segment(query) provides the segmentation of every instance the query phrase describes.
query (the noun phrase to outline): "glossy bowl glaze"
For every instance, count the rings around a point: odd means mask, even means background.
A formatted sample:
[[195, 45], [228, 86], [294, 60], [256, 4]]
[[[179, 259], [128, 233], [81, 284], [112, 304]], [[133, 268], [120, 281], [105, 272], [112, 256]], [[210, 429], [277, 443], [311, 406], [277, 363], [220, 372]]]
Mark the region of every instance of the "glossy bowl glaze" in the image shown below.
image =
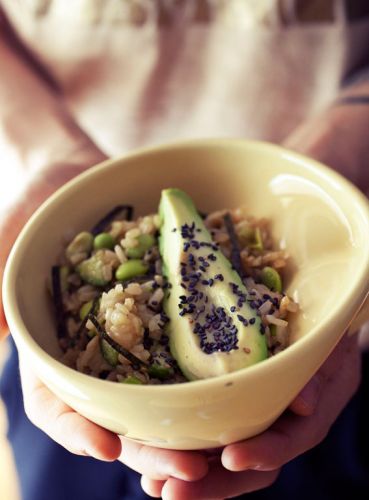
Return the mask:
[[[282, 412], [323, 362], [357, 314], [367, 295], [369, 268], [369, 213], [367, 200], [346, 180], [320, 164], [281, 148], [264, 143], [223, 140], [176, 144], [140, 151], [125, 157], [110, 160], [92, 168], [64, 186], [41, 207], [24, 228], [13, 249], [6, 268], [4, 283], [4, 301], [7, 320], [19, 349], [46, 385], [64, 401], [87, 418], [128, 438], [154, 446], [178, 449], [196, 449], [216, 447], [255, 435], [269, 426]], [[301, 310], [292, 326], [291, 346], [283, 352], [250, 368], [211, 379], [167, 386], [137, 386], [99, 380], [73, 370], [61, 364], [52, 311], [46, 288], [47, 277], [60, 252], [64, 234], [88, 228], [115, 205], [121, 203], [134, 204], [137, 215], [156, 211], [161, 189], [177, 186], [187, 191], [202, 211], [243, 206], [247, 213], [272, 219], [272, 229], [279, 246], [288, 250], [291, 260], [286, 279], [287, 290], [300, 304]]]

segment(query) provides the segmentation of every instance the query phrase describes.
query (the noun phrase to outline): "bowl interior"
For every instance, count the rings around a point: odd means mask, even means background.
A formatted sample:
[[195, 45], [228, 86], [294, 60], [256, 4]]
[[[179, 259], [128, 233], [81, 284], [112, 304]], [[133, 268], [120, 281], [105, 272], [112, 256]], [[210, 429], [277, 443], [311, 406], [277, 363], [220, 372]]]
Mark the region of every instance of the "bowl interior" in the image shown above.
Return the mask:
[[66, 237], [80, 230], [89, 228], [116, 204], [124, 203], [133, 204], [138, 215], [157, 211], [161, 188], [178, 187], [187, 191], [194, 199], [199, 209], [205, 212], [226, 207], [230, 208], [242, 206], [246, 213], [270, 219], [277, 246], [287, 249], [292, 258], [286, 273], [287, 291], [301, 304], [301, 310], [293, 326], [292, 342], [314, 331], [315, 327], [330, 321], [334, 318], [346, 326], [349, 319], [343, 305], [352, 299], [353, 291], [367, 286], [363, 276], [368, 267], [368, 216], [361, 204], [358, 192], [338, 176], [310, 161], [279, 148], [258, 143], [219, 141], [213, 142], [191, 143], [141, 152], [125, 158], [106, 162], [92, 169], [64, 187], [46, 203], [30, 222], [14, 249], [11, 265], [12, 299], [12, 313], [18, 314], [37, 343], [52, 356], [58, 356], [59, 350], [56, 340], [54, 322], [46, 285], [51, 267], [55, 262]]

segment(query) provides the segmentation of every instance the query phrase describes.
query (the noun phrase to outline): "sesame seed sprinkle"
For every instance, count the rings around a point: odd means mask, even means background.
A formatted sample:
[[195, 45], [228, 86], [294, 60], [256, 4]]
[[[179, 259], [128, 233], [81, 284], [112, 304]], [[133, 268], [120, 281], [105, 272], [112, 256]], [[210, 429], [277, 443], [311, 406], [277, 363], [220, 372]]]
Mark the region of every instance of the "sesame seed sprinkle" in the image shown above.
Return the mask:
[[[219, 273], [212, 277], [208, 275], [210, 263], [217, 260], [216, 254], [211, 253], [206, 256], [202, 255], [197, 257], [189, 249], [209, 248], [215, 252], [220, 251], [218, 244], [197, 240], [194, 235], [201, 232], [194, 223], [181, 225], [180, 232], [183, 239], [183, 251], [186, 257], [180, 264], [181, 287], [187, 291], [187, 295], [179, 295], [178, 312], [179, 316], [192, 315], [190, 319], [193, 328], [193, 332], [199, 336], [201, 350], [208, 354], [215, 352], [228, 352], [234, 349], [238, 349], [238, 330], [231, 316], [228, 315], [223, 307], [216, 307], [210, 304], [208, 295], [201, 288], [206, 287], [213, 287], [216, 282], [224, 281], [224, 276]], [[233, 284], [234, 293], [238, 292], [238, 286]]]

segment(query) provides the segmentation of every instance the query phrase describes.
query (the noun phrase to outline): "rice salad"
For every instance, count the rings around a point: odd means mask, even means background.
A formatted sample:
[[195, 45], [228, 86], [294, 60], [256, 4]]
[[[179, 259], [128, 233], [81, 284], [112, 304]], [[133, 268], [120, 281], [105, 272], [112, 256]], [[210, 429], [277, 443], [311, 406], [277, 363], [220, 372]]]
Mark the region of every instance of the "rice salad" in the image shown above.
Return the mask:
[[[51, 286], [59, 343], [63, 353], [61, 362], [83, 373], [106, 380], [132, 384], [159, 384], [187, 382], [171, 352], [169, 345], [169, 330], [170, 320], [163, 307], [166, 294], [170, 293], [171, 285], [163, 273], [159, 242], [161, 220], [158, 214], [154, 214], [133, 218], [133, 207], [126, 205], [117, 206], [91, 229], [78, 233], [65, 247], [57, 265], [53, 266], [51, 276]], [[272, 356], [289, 346], [289, 317], [298, 311], [298, 304], [283, 292], [283, 272], [287, 264], [288, 256], [285, 250], [276, 249], [271, 233], [269, 220], [246, 215], [241, 208], [229, 210], [219, 210], [202, 216], [216, 248], [230, 261], [235, 269], [239, 267], [251, 307], [260, 318], [268, 349], [268, 356]]]

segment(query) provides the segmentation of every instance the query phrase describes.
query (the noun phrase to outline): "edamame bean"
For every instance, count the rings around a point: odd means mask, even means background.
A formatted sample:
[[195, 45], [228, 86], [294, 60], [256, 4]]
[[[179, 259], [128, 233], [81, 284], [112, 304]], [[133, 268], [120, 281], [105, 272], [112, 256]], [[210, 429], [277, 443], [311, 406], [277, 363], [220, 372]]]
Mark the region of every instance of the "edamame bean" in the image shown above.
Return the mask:
[[257, 227], [254, 232], [254, 241], [249, 245], [251, 249], [252, 248], [258, 250], [263, 250], [264, 247], [260, 229], [261, 228]]
[[113, 237], [108, 233], [103, 232], [95, 236], [93, 244], [94, 249], [98, 250], [101, 249], [108, 249], [112, 250], [113, 249], [115, 245], [115, 241]]
[[118, 357], [119, 353], [104, 339], [100, 339], [100, 344], [101, 352], [104, 358], [111, 366], [115, 367], [118, 363]]
[[80, 263], [77, 268], [77, 271], [82, 279], [86, 282], [95, 286], [105, 286], [109, 281], [105, 275], [104, 268], [105, 264], [104, 259], [104, 250], [99, 250], [93, 255], [88, 259]]
[[127, 377], [120, 382], [128, 384], [142, 385], [144, 383], [137, 377], [132, 375]]
[[270, 326], [269, 324], [270, 333], [272, 337], [275, 337], [277, 334], [277, 326], [275, 324], [271, 324]]
[[262, 269], [261, 274], [261, 282], [271, 290], [281, 293], [282, 291], [282, 281], [281, 277], [278, 272], [274, 268], [267, 266]]
[[148, 272], [149, 266], [141, 260], [137, 259], [131, 259], [126, 262], [121, 264], [117, 269], [115, 273], [115, 276], [118, 281], [123, 281], [131, 279], [137, 276], [144, 275]]
[[148, 372], [150, 376], [158, 379], [163, 380], [167, 379], [171, 374], [171, 369], [157, 364], [153, 364], [148, 368]]
[[91, 310], [93, 302], [94, 301], [90, 300], [82, 305], [79, 311], [79, 316], [81, 320], [83, 320]]
[[66, 256], [69, 258], [75, 254], [80, 253], [88, 253], [92, 250], [93, 244], [93, 239], [94, 239], [92, 234], [86, 231], [85, 231], [76, 235], [76, 236], [68, 246], [66, 250]]
[[127, 256], [130, 258], [135, 258], [135, 259], [143, 257], [143, 256], [146, 252], [148, 250], [154, 245], [156, 240], [154, 236], [149, 234], [140, 234], [137, 239], [138, 243], [136, 247], [128, 248], [126, 251]]
[[61, 291], [63, 292], [67, 291], [68, 287], [68, 278], [70, 271], [68, 267], [66, 266], [61, 266], [60, 269], [60, 283]]

